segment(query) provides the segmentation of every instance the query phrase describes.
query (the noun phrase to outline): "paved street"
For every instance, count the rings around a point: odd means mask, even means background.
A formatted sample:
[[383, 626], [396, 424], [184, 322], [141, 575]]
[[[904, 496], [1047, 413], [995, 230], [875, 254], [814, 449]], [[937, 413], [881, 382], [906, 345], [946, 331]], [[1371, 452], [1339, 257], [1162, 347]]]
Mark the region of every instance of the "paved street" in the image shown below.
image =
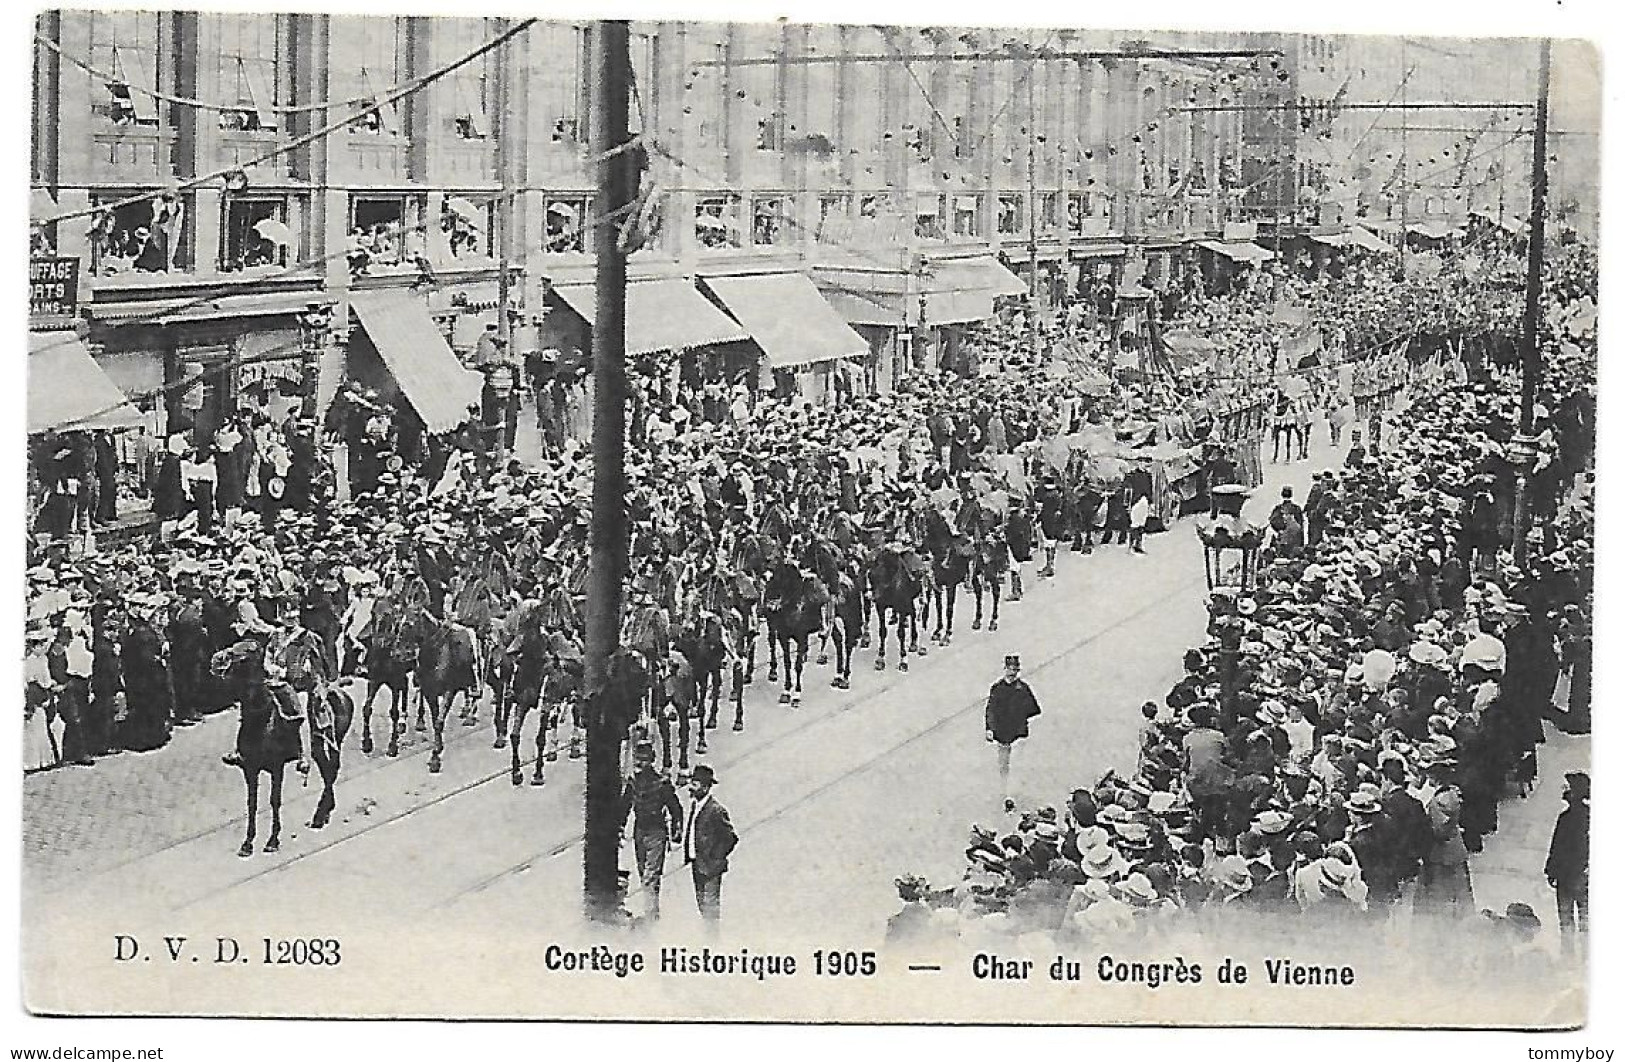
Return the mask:
[[[873, 651], [860, 652], [852, 691], [828, 688], [828, 670], [809, 665], [806, 702], [798, 711], [779, 705], [761, 670], [749, 693], [746, 733], [720, 730], [708, 759], [721, 778], [716, 797], [730, 809], [742, 841], [725, 884], [724, 905], [730, 934], [775, 927], [788, 910], [844, 948], [877, 942], [896, 901], [891, 879], [915, 871], [943, 883], [958, 879], [967, 824], [997, 821], [1002, 813], [993, 749], [983, 740], [982, 704], [1005, 652], [1019, 652], [1044, 710], [1014, 758], [1012, 796], [1053, 803], [1112, 767], [1132, 767], [1141, 701], [1161, 698], [1177, 675], [1183, 649], [1200, 641], [1205, 621], [1201, 551], [1189, 520], [1147, 540], [1147, 557], [1116, 546], [1085, 556], [1062, 552], [1057, 579], [1041, 581], [993, 633], [969, 630], [970, 604], [964, 602], [954, 645], [912, 660], [910, 673], [872, 671]], [[412, 732], [399, 760], [359, 754], [359, 721], [349, 740], [337, 815], [323, 834], [304, 828], [318, 791], [290, 772], [283, 851], [236, 858], [243, 823], [241, 779], [217, 759], [231, 741], [235, 719], [224, 715], [183, 733], [163, 752], [30, 777], [25, 786], [29, 884], [41, 900], [39, 926], [73, 919], [75, 935], [94, 935], [98, 905], [118, 896], [120, 918], [145, 908], [214, 926], [263, 910], [290, 917], [272, 896], [298, 895], [308, 930], [460, 926], [469, 940], [488, 940], [493, 926], [512, 924], [528, 938], [576, 932], [579, 896], [581, 763], [560, 755], [542, 789], [509, 785], [506, 753], [492, 750], [488, 714], [477, 729], [450, 725], [446, 771], [430, 777], [422, 737]], [[1503, 811], [1503, 828], [1474, 866], [1481, 907], [1529, 899], [1555, 933], [1552, 899], [1539, 873], [1565, 767], [1586, 759], [1588, 741], [1557, 736], [1543, 748], [1541, 784], [1530, 798]], [[668, 872], [662, 933], [686, 941], [700, 939], [691, 886], [674, 855]], [[1322, 448], [1310, 462], [1270, 466], [1252, 504], [1261, 518], [1286, 482], [1306, 490], [1308, 475], [1333, 457]]]
[[[955, 875], [964, 825], [1000, 811], [992, 750], [982, 739], [981, 702], [1005, 652], [1019, 651], [1045, 709], [1032, 740], [1017, 748], [1014, 793], [1054, 800], [1113, 765], [1131, 765], [1140, 702], [1167, 690], [1184, 648], [1200, 639], [1203, 622], [1201, 551], [1188, 520], [1148, 540], [1146, 557], [1112, 546], [1087, 557], [1062, 551], [1056, 580], [1045, 580], [1006, 612], [998, 633], [970, 631], [971, 603], [962, 599], [955, 644], [911, 660], [911, 673], [871, 671], [873, 651], [860, 651], [851, 692], [828, 688], [828, 670], [809, 665], [806, 702], [796, 711], [779, 705], [762, 668], [749, 692], [747, 732], [719, 731], [710, 760], [723, 780], [717, 797], [730, 806], [743, 834], [738, 869], [728, 880], [730, 920], [751, 918], [752, 882], [769, 873], [816, 897], [831, 865], [863, 869], [842, 891], [852, 902], [830, 912], [850, 929], [872, 933], [892, 906], [891, 877], [912, 868]], [[400, 860], [422, 845], [448, 854], [443, 866], [413, 868], [413, 889], [400, 903], [467, 913], [537, 889], [564, 898], [560, 912], [576, 910], [581, 764], [560, 756], [544, 789], [510, 787], [505, 754], [491, 749], [488, 713], [477, 730], [451, 726], [446, 771], [428, 776], [421, 737], [412, 733], [399, 761], [359, 754], [359, 720], [348, 744], [337, 817], [322, 836], [303, 829], [318, 792], [290, 771], [284, 851], [238, 861], [243, 796], [240, 777], [217, 759], [231, 741], [235, 719], [225, 715], [183, 732], [160, 754], [117, 757], [93, 769], [50, 772], [27, 780], [29, 871], [35, 883], [65, 904], [112, 889], [164, 909], [244, 902], [260, 882], [290, 882], [323, 894], [324, 904], [374, 906], [352, 887], [357, 875], [399, 880]], [[1274, 467], [1255, 504], [1266, 511], [1283, 480], [1305, 484], [1312, 462]], [[900, 790], [915, 794], [912, 804], [897, 805]]]

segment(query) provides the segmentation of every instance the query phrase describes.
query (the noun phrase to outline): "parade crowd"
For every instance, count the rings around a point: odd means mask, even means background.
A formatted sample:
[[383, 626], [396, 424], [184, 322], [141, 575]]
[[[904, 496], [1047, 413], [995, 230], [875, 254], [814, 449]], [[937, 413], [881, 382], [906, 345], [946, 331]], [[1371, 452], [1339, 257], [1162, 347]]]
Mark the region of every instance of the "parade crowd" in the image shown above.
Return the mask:
[[[1088, 934], [1169, 906], [1382, 911], [1404, 898], [1469, 909], [1464, 855], [1494, 830], [1498, 802], [1527, 786], [1558, 674], [1571, 673], [1567, 726], [1585, 726], [1592, 515], [1574, 483], [1590, 457], [1594, 340], [1552, 340], [1536, 427], [1543, 445], [1530, 493], [1537, 529], [1522, 571], [1503, 555], [1513, 481], [1505, 453], [1517, 411], [1509, 378], [1481, 361], [1415, 397], [1392, 438], [1355, 439], [1344, 470], [1322, 473], [1301, 507], [1286, 498], [1272, 519], [1271, 559], [1254, 589], [1215, 605], [1213, 640], [1186, 656], [1186, 675], [1148, 717], [1139, 767], [1074, 793], [1063, 809], [1017, 810], [1011, 830], [974, 832], [971, 877], [945, 896], [910, 878], [904, 899], [964, 916], [1023, 917], [1045, 932]], [[998, 626], [1000, 596], [1013, 603], [1056, 569], [1058, 553], [1114, 542], [1138, 553], [1150, 519], [1151, 476], [1114, 444], [1182, 441], [1202, 453], [1204, 491], [1231, 482], [1263, 431], [1229, 440], [1219, 427], [1230, 406], [1193, 402], [1205, 388], [1262, 409], [1341, 409], [1335, 374], [1309, 368], [1294, 398], [1266, 321], [1275, 290], [1182, 308], [1234, 349], [1205, 380], [1056, 372], [990, 340], [981, 372], [914, 377], [897, 390], [824, 407], [739, 393], [710, 401], [640, 378], [628, 462], [631, 575], [621, 641], [649, 676], [636, 736], [640, 762], [687, 771], [727, 697], [744, 729], [744, 689], [758, 674], [762, 626], [781, 705], [798, 706], [809, 645], [834, 648], [833, 686], [851, 684], [853, 652], [880, 638], [875, 667], [887, 667], [887, 627], [896, 624], [896, 666], [954, 636], [954, 589], [975, 593], [974, 628]], [[463, 721], [472, 726], [487, 689], [519, 783], [522, 710], [537, 707], [533, 785], [564, 748], [577, 754], [591, 459], [581, 443], [555, 438], [538, 464], [491, 461], [474, 428], [445, 438], [402, 431], [374, 395], [349, 387], [324, 427], [300, 417], [248, 426], [265, 477], [191, 475], [189, 519], [172, 505], [156, 541], [76, 554], [44, 547], [30, 569], [25, 754], [34, 768], [162, 748], [176, 728], [236, 703], [216, 662], [243, 641], [264, 649], [268, 677], [306, 695], [365, 676], [363, 752], [371, 752], [370, 712], [377, 685], [403, 689], [417, 670], [466, 695]], [[1401, 321], [1418, 298], [1410, 287], [1357, 288]], [[1594, 267], [1583, 260], [1558, 279], [1554, 294], [1594, 297]], [[1442, 315], [1411, 320], [1439, 337], [1483, 335], [1484, 326]], [[447, 629], [463, 632], [472, 659], [442, 659]], [[1371, 380], [1410, 374], [1396, 352], [1387, 372], [1363, 350]], [[175, 469], [199, 463], [179, 435], [168, 453]], [[323, 439], [348, 443], [343, 470]], [[389, 723], [390, 752], [411, 717]]]
[[[1531, 792], [1547, 728], [1589, 733], [1595, 525], [1588, 482], [1595, 428], [1595, 257], [1573, 245], [1548, 264], [1528, 508], [1527, 560], [1512, 541], [1520, 377], [1493, 357], [1500, 340], [1450, 347], [1473, 364], [1425, 373], [1382, 441], [1354, 437], [1340, 468], [1320, 471], [1302, 503], [1283, 488], [1256, 579], [1212, 594], [1207, 642], [1185, 653], [1182, 675], [1161, 702], [1146, 702], [1138, 759], [1046, 807], [1006, 803], [1005, 822], [972, 828], [964, 880], [944, 889], [912, 874], [897, 881], [905, 908], [892, 920], [892, 941], [1039, 939], [1045, 948], [1059, 943], [1149, 941], [1223, 921], [1280, 927], [1306, 917], [1359, 935], [1425, 913], [1442, 943], [1460, 933], [1484, 941], [1482, 976], [1500, 980], [1549, 968], [1535, 941], [1541, 920], [1527, 901], [1484, 912], [1476, 905], [1468, 860], [1497, 829], [1500, 807]], [[1566, 804], [1542, 872], [1555, 891], [1564, 953], [1583, 941], [1588, 903], [1589, 774], [1577, 770], [1564, 777]], [[1421, 947], [1413, 961], [1458, 964], [1463, 950]], [[1417, 325], [1451, 341], [1451, 320], [1430, 316]], [[990, 734], [1002, 695], [997, 685], [989, 701]]]

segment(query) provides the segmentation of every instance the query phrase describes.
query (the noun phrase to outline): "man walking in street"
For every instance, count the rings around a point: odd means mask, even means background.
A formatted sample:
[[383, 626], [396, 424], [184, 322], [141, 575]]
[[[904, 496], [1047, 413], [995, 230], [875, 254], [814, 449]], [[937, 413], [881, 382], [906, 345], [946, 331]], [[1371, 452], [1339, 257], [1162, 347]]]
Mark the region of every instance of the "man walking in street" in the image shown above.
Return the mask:
[[1575, 953], [1583, 954], [1588, 922], [1589, 838], [1589, 807], [1590, 781], [1588, 773], [1576, 771], [1565, 774], [1566, 787], [1563, 795], [1567, 804], [1555, 823], [1545, 870], [1546, 879], [1556, 891], [1562, 953], [1566, 956]]
[[1019, 677], [1021, 665], [1019, 655], [1007, 655], [1004, 660], [1004, 674], [991, 686], [986, 706], [986, 738], [998, 746], [997, 751], [1001, 798], [1008, 795], [1011, 752], [1016, 741], [1029, 736], [1029, 721], [1041, 713], [1035, 696], [1026, 682]]
[[728, 867], [728, 858], [738, 841], [727, 810], [710, 795], [717, 779], [710, 765], [701, 764], [695, 767], [689, 786], [691, 798], [684, 829], [684, 861], [691, 865], [698, 909], [709, 933], [716, 933], [720, 919], [720, 897], [722, 878]]
[[674, 786], [667, 776], [654, 768], [655, 750], [653, 742], [639, 741], [633, 749], [634, 772], [628, 780], [623, 793], [623, 806], [632, 823], [632, 840], [640, 881], [647, 899], [645, 919], [651, 921], [658, 919], [660, 910], [660, 893], [667, 852], [677, 841], [677, 832], [683, 821], [683, 812]]

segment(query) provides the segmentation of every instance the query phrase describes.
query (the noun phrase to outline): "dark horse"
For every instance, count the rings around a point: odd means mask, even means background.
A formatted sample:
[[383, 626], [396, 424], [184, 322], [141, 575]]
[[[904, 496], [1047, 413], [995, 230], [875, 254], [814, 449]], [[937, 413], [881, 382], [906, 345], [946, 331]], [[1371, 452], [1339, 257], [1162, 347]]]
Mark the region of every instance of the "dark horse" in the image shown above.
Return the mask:
[[923, 544], [931, 560], [932, 576], [932, 601], [935, 606], [936, 618], [930, 641], [945, 646], [951, 644], [958, 589], [969, 581], [975, 546], [969, 537], [956, 531], [940, 510], [933, 509], [925, 518]]
[[534, 787], [545, 784], [545, 762], [557, 759], [557, 748], [548, 744], [549, 734], [557, 730], [566, 710], [576, 710], [581, 683], [582, 655], [574, 642], [562, 632], [544, 626], [536, 616], [520, 632], [517, 644], [511, 652], [514, 658], [511, 725], [506, 742], [511, 750], [510, 778], [515, 786], [523, 782], [520, 754], [523, 726], [530, 711], [537, 708], [539, 719], [535, 739], [535, 758], [531, 782]]
[[457, 695], [461, 693], [465, 700], [465, 707], [477, 697], [478, 681], [476, 670], [478, 655], [476, 640], [472, 631], [451, 621], [440, 619], [426, 608], [420, 608], [416, 618], [418, 654], [416, 670], [421, 696], [428, 707], [433, 733], [433, 743], [428, 766], [430, 774], [441, 771], [444, 746], [444, 726]]
[[392, 757], [397, 756], [402, 728], [401, 718], [407, 703], [412, 673], [417, 661], [418, 651], [415, 641], [416, 627], [406, 622], [407, 618], [394, 598], [381, 598], [375, 605], [365, 654], [366, 688], [362, 709], [363, 723], [361, 750], [364, 755], [374, 751], [371, 724], [372, 705], [379, 690], [387, 686], [390, 693], [390, 717], [392, 722], [387, 754]]
[[[855, 557], [843, 563], [840, 547], [830, 542], [822, 542], [814, 546], [811, 556], [813, 572], [830, 593], [830, 608], [824, 636], [824, 640], [833, 640], [836, 652], [836, 673], [830, 685], [839, 689], [850, 689], [852, 654], [857, 645], [864, 626], [863, 579]], [[821, 652], [820, 663], [825, 659]]]
[[924, 565], [918, 554], [906, 546], [900, 549], [893, 546], [882, 549], [875, 555], [868, 573], [879, 633], [879, 649], [875, 665], [875, 670], [884, 670], [886, 665], [886, 625], [888, 616], [893, 617], [897, 630], [900, 670], [908, 671], [908, 653], [918, 650], [918, 627], [915, 605], [923, 584], [921, 577]]
[[259, 774], [270, 775], [271, 832], [263, 851], [276, 852], [280, 846], [282, 789], [285, 765], [301, 758], [300, 726], [303, 721], [296, 692], [284, 683], [271, 683], [265, 671], [266, 640], [251, 635], [215, 653], [211, 659], [211, 671], [240, 706], [241, 720], [236, 750], [247, 793], [247, 832], [238, 854], [244, 858], [253, 854], [257, 823]]
[[975, 598], [976, 607], [972, 630], [981, 628], [983, 613], [983, 590], [991, 594], [991, 612], [988, 624], [988, 630], [997, 632], [1002, 583], [1009, 566], [1009, 549], [1002, 529], [995, 525], [976, 538], [971, 570], [971, 583]]
[[320, 830], [327, 824], [336, 804], [334, 788], [339, 771], [342, 746], [352, 723], [355, 709], [353, 699], [348, 693], [332, 686], [314, 691], [309, 703], [310, 755], [321, 776], [323, 788], [309, 828]]
[[[723, 668], [729, 655], [728, 633], [720, 615], [711, 608], [695, 605], [682, 622], [676, 635], [676, 647], [686, 660], [691, 670], [694, 687], [694, 706], [700, 722], [696, 751], [703, 753], [708, 750], [706, 730], [716, 728], [723, 683]], [[742, 713], [736, 706], [736, 729], [742, 729]], [[685, 748], [688, 739], [683, 737]]]
[[827, 594], [815, 578], [811, 577], [795, 563], [787, 560], [779, 564], [769, 579], [764, 592], [764, 613], [774, 649], [782, 652], [784, 663], [784, 686], [779, 699], [781, 704], [800, 705], [802, 680], [808, 649], [808, 638], [821, 627]]

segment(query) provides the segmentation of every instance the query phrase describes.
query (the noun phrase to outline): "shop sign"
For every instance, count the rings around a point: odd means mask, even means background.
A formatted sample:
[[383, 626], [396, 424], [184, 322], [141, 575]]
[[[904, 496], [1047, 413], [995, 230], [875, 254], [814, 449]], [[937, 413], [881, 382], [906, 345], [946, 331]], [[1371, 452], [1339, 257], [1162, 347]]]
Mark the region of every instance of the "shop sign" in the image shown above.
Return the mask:
[[238, 366], [237, 373], [238, 389], [246, 389], [258, 386], [269, 388], [280, 387], [299, 388], [303, 381], [303, 367], [300, 359], [292, 358], [249, 362]]
[[30, 315], [34, 317], [72, 317], [78, 315], [79, 275], [80, 261], [78, 257], [58, 257], [35, 257], [30, 260]]

